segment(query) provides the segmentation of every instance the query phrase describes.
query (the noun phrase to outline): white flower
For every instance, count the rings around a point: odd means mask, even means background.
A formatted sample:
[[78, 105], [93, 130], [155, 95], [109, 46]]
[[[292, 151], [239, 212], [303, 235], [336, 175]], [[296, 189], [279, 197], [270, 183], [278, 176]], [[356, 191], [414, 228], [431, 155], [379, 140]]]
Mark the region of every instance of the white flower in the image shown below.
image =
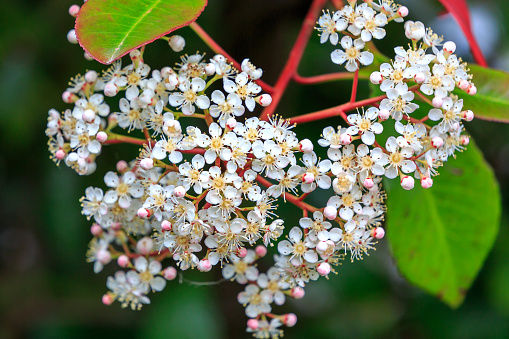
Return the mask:
[[302, 241], [303, 231], [298, 227], [294, 227], [290, 230], [289, 237], [290, 241], [284, 240], [278, 243], [278, 250], [280, 254], [287, 255], [291, 255], [290, 260], [296, 259], [296, 262], [302, 263], [304, 260], [310, 263], [316, 263], [318, 259], [318, 255], [314, 249], [315, 245], [309, 241], [306, 237]]
[[85, 110], [91, 110], [95, 113], [99, 114], [99, 115], [104, 117], [108, 115], [110, 111], [110, 107], [104, 102], [104, 95], [96, 93], [91, 95], [89, 99], [83, 98], [78, 99], [75, 104], [75, 108], [73, 110], [73, 115], [77, 120], [82, 120], [82, 115]]
[[258, 277], [259, 273], [257, 268], [253, 265], [256, 259], [256, 253], [252, 250], [248, 250], [247, 255], [243, 258], [239, 258], [235, 256], [232, 259], [231, 264], [227, 264], [223, 266], [222, 273], [223, 277], [226, 279], [236, 280], [239, 284], [245, 284], [249, 281], [256, 281]]
[[212, 101], [217, 105], [210, 105], [210, 115], [215, 118], [217, 118], [221, 125], [224, 127], [226, 121], [233, 116], [243, 116], [245, 109], [241, 104], [241, 100], [235, 93], [230, 93], [226, 99], [223, 93], [219, 90], [215, 90], [211, 95]]
[[410, 146], [416, 153], [422, 150], [422, 140], [426, 135], [426, 127], [422, 124], [416, 124], [408, 123], [404, 125], [398, 120], [395, 125], [396, 131], [402, 135], [397, 137], [397, 142], [400, 147], [405, 147]]
[[134, 271], [130, 271], [126, 273], [123, 271], [117, 271], [113, 277], [108, 277], [107, 282], [107, 286], [113, 293], [118, 301], [122, 303], [122, 307], [130, 306], [133, 310], [139, 310], [142, 306], [142, 304], [150, 304], [150, 300], [145, 294], [149, 292], [140, 288], [139, 284], [140, 282], [138, 274]]
[[312, 238], [314, 237], [320, 240], [325, 240], [329, 239], [330, 235], [328, 230], [331, 229], [332, 225], [329, 221], [324, 221], [324, 217], [322, 213], [316, 210], [313, 214], [313, 219], [307, 217], [299, 219], [299, 224], [303, 229], [307, 229], [311, 232], [307, 235]]
[[379, 134], [383, 132], [383, 127], [381, 123], [375, 122], [378, 116], [379, 109], [375, 107], [370, 107], [367, 111], [362, 114], [352, 114], [347, 117], [348, 121], [352, 126], [347, 129], [347, 133], [351, 135], [357, 135], [360, 131], [361, 135], [362, 142], [368, 145], [372, 145], [375, 141], [375, 134]]
[[252, 64], [249, 60], [250, 59], [244, 59], [241, 64], [241, 70], [248, 75], [251, 80], [257, 80], [262, 76], [263, 72], [262, 68], [258, 68]]
[[212, 123], [209, 127], [209, 133], [211, 137], [209, 142], [204, 144], [209, 147], [204, 156], [207, 163], [209, 164], [213, 163], [218, 155], [221, 160], [225, 161], [229, 161], [231, 158], [231, 149], [226, 146], [235, 145], [237, 140], [237, 136], [233, 132], [229, 132], [223, 135], [223, 131], [220, 126], [216, 123]]
[[272, 298], [270, 291], [263, 290], [260, 294], [260, 290], [258, 286], [251, 284], [246, 287], [244, 292], [239, 293], [237, 300], [246, 307], [245, 312], [248, 317], [252, 318], [256, 318], [260, 314], [266, 313], [270, 313], [271, 309], [270, 303]]
[[346, 68], [348, 71], [353, 72], [357, 70], [359, 66], [358, 63], [359, 62], [363, 65], [370, 65], [374, 60], [373, 54], [367, 51], [361, 52], [365, 45], [365, 44], [361, 39], [357, 39], [352, 42], [352, 38], [348, 36], [344, 36], [341, 40], [341, 45], [345, 51], [337, 49], [331, 53], [331, 58], [334, 63], [338, 64], [342, 64], [347, 60]]
[[415, 50], [411, 48], [407, 50], [400, 46], [394, 49], [397, 56], [401, 58], [407, 62], [411, 65], [420, 67], [429, 65], [429, 63], [433, 61], [436, 57], [434, 54], [426, 54], [425, 50], [421, 48]]
[[455, 123], [459, 123], [463, 117], [462, 112], [463, 102], [462, 98], [456, 101], [449, 97], [443, 99], [442, 109], [435, 108], [430, 110], [428, 114], [429, 118], [433, 121], [437, 121], [441, 120], [437, 128], [441, 133], [445, 133], [451, 129], [452, 129]]
[[258, 173], [262, 173], [266, 168], [266, 173], [269, 178], [276, 178], [279, 170], [285, 168], [290, 162], [288, 158], [282, 155], [282, 148], [278, 145], [272, 140], [267, 140], [264, 142], [258, 140], [253, 143], [252, 148], [253, 153], [256, 158], [252, 163], [252, 169]]
[[329, 40], [334, 45], [338, 45], [339, 37], [337, 32], [343, 31], [348, 27], [348, 22], [343, 17], [339, 16], [340, 12], [337, 12], [338, 15], [334, 15], [334, 20], [330, 15], [329, 11], [323, 13], [320, 17], [317, 22], [320, 27], [315, 28], [320, 32], [320, 43], [323, 44]]
[[142, 130], [145, 126], [145, 122], [144, 115], [136, 100], [132, 100], [130, 103], [126, 98], [121, 98], [119, 102], [119, 107], [121, 112], [117, 112], [118, 119], [118, 123], [119, 127], [123, 128], [127, 128], [129, 133], [133, 129], [137, 129]]
[[87, 124], [82, 121], [78, 121], [76, 125], [76, 134], [73, 134], [70, 139], [70, 147], [77, 152], [78, 156], [82, 158], [87, 158], [91, 152], [93, 154], [98, 154], [101, 150], [101, 146], [100, 142], [92, 138], [92, 137], [96, 135], [99, 128], [99, 126], [97, 123], [91, 124]]
[[285, 197], [286, 191], [291, 191], [296, 194], [296, 188], [301, 182], [301, 178], [304, 171], [300, 166], [294, 165], [296, 166], [291, 166], [285, 175], [283, 170], [280, 170], [282, 177], [276, 178], [279, 183], [275, 185], [270, 186], [267, 190], [267, 194], [271, 195], [272, 197], [277, 198], [282, 195]]
[[387, 99], [383, 99], [380, 105], [380, 109], [386, 109], [390, 111], [393, 118], [398, 121], [402, 119], [404, 113], [408, 115], [416, 110], [419, 106], [416, 104], [411, 102], [414, 98], [414, 92], [408, 91], [408, 87], [406, 83], [398, 84], [393, 90], [392, 88], [387, 90]]
[[336, 132], [334, 128], [330, 126], [323, 128], [322, 136], [321, 134], [322, 138], [318, 140], [318, 144], [323, 147], [329, 147], [334, 149], [338, 149], [342, 147], [341, 140], [341, 135], [346, 133], [346, 128], [341, 128], [341, 126], [338, 126], [338, 131]]
[[406, 61], [400, 57], [397, 56], [392, 66], [388, 63], [383, 63], [380, 67], [380, 71], [384, 78], [385, 78], [381, 84], [380, 89], [384, 92], [391, 88], [393, 88], [397, 85], [404, 83], [405, 80], [414, 78], [413, 77], [417, 74], [419, 70], [417, 67], [413, 66], [408, 67], [408, 65]]
[[139, 257], [134, 260], [134, 265], [136, 269], [139, 273], [140, 285], [141, 289], [148, 290], [148, 285], [154, 291], [162, 291], [166, 285], [166, 281], [163, 277], [155, 275], [160, 274], [162, 266], [160, 262], [151, 258], [149, 262], [145, 257]]
[[283, 305], [285, 302], [285, 295], [282, 291], [289, 288], [289, 284], [285, 283], [280, 279], [280, 275], [276, 267], [270, 267], [265, 275], [265, 273], [260, 274], [257, 280], [257, 284], [262, 288], [270, 291], [272, 297], [274, 302], [278, 305]]
[[375, 175], [382, 176], [385, 172], [384, 165], [386, 165], [388, 160], [387, 155], [383, 152], [381, 148], [375, 148], [371, 150], [365, 145], [361, 144], [357, 149], [358, 163], [360, 170], [360, 182], [363, 182], [370, 172]]
[[398, 172], [400, 168], [405, 173], [410, 173], [416, 170], [416, 166], [413, 160], [409, 160], [414, 154], [412, 148], [408, 147], [404, 147], [400, 149], [398, 145], [395, 137], [392, 136], [387, 139], [386, 145], [386, 150], [391, 153], [388, 156], [388, 162], [389, 166], [386, 168], [385, 175], [387, 178], [392, 179], [398, 176]]
[[331, 180], [327, 173], [330, 169], [332, 165], [331, 161], [327, 159], [320, 161], [317, 165], [318, 159], [315, 152], [309, 152], [302, 155], [302, 162], [306, 167], [305, 172], [313, 174], [315, 180], [311, 183], [302, 183], [301, 188], [304, 193], [308, 193], [314, 191], [317, 185], [322, 189], [326, 189], [330, 188], [331, 184]]
[[195, 105], [201, 109], [207, 109], [210, 104], [209, 98], [205, 95], [198, 95], [198, 93], [204, 90], [206, 85], [204, 80], [200, 78], [194, 78], [190, 81], [186, 80], [182, 82], [179, 86], [181, 93], [175, 93], [171, 94], [169, 98], [169, 102], [173, 107], [177, 107], [181, 109], [183, 114], [187, 115], [191, 115], [195, 113]]
[[142, 184], [136, 180], [136, 176], [133, 172], [129, 171], [123, 174], [122, 179], [114, 172], [111, 171], [105, 174], [104, 180], [106, 185], [115, 189], [107, 191], [104, 197], [104, 201], [110, 205], [118, 200], [120, 207], [124, 208], [128, 208], [131, 203], [131, 198], [139, 198], [143, 195], [144, 191]]
[[349, 144], [342, 149], [334, 149], [330, 148], [327, 153], [329, 158], [334, 162], [331, 168], [331, 172], [335, 175], [341, 172], [347, 172], [352, 174], [357, 172], [357, 166], [358, 168], [357, 159], [357, 155], [355, 152], [355, 147], [353, 144]]
[[216, 191], [209, 191], [206, 197], [206, 201], [214, 206], [209, 208], [210, 210], [210, 215], [219, 218], [227, 219], [235, 210], [242, 202], [242, 197], [239, 191], [234, 187], [228, 186], [221, 195]]
[[205, 161], [202, 155], [196, 154], [192, 159], [191, 164], [187, 162], [184, 163], [179, 166], [179, 171], [183, 178], [184, 187], [188, 189], [193, 186], [195, 193], [200, 194], [203, 192], [203, 183], [208, 180], [207, 173], [201, 171], [205, 165]]
[[180, 149], [178, 139], [170, 138], [167, 139], [163, 136], [155, 145], [152, 153], [153, 157], [159, 160], [165, 159], [168, 153], [168, 158], [172, 163], [176, 164], [182, 161], [183, 157], [181, 152], [178, 150]]
[[362, 207], [360, 203], [362, 196], [362, 192], [359, 187], [360, 186], [354, 185], [350, 192], [343, 193], [340, 197], [336, 196], [331, 197], [327, 203], [327, 206], [333, 206], [337, 209], [339, 209], [339, 216], [345, 220], [349, 220], [353, 218], [354, 212], [357, 214], [362, 214]]
[[[223, 86], [225, 91], [230, 94], [236, 94], [240, 99], [245, 101], [245, 104], [249, 111], [253, 111], [255, 107], [255, 102], [254, 97], [261, 92], [262, 88], [255, 83], [249, 80], [249, 75], [244, 72], [240, 72], [236, 77], [234, 82], [226, 78], [223, 78]], [[243, 111], [242, 114], [236, 116], [243, 115]]]
[[428, 75], [425, 80], [425, 82], [421, 85], [420, 90], [425, 94], [430, 95], [434, 95], [439, 98], [445, 98], [450, 91], [454, 90], [455, 85], [455, 81], [451, 75], [445, 75], [445, 69], [444, 65], [439, 64], [435, 64], [432, 70], [434, 75]]
[[407, 21], [404, 26], [405, 30], [405, 34], [407, 38], [417, 41], [423, 38], [426, 34], [426, 29], [423, 23], [419, 21], [415, 22], [411, 21]]
[[81, 213], [86, 216], [88, 220], [93, 216], [97, 221], [101, 220], [101, 217], [107, 214], [108, 210], [107, 206], [103, 200], [104, 194], [101, 188], [88, 187], [85, 191], [85, 196], [80, 199], [83, 208]]
[[134, 64], [130, 64], [123, 69], [125, 75], [115, 80], [115, 84], [119, 87], [127, 87], [126, 94], [127, 100], [132, 101], [139, 96], [139, 87], [141, 83], [148, 75], [150, 71], [150, 67], [146, 64], [140, 63], [138, 67], [134, 70]]
[[385, 14], [381, 13], [377, 14], [372, 8], [368, 7], [364, 7], [362, 11], [362, 15], [356, 18], [354, 24], [358, 29], [362, 29], [361, 34], [361, 39], [366, 42], [371, 40], [373, 37], [377, 39], [383, 39], [386, 34], [385, 30], [381, 28], [387, 24], [387, 18]]

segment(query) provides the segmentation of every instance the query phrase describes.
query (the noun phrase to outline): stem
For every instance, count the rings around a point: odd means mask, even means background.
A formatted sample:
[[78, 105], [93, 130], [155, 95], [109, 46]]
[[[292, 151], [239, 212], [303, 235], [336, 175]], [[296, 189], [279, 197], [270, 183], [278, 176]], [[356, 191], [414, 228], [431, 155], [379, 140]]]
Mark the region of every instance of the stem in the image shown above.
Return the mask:
[[359, 66], [361, 65], [358, 65], [358, 67], [355, 72], [355, 76], [354, 74], [352, 89], [350, 103], [352, 103], [356, 101], [356, 97], [358, 84], [359, 74]]
[[297, 73], [294, 74], [293, 79], [297, 83], [306, 85], [319, 84], [325, 83], [338, 80], [342, 80], [349, 79], [353, 78], [354, 74], [350, 72], [339, 72], [335, 73], [332, 73], [314, 76], [305, 77], [301, 76]]
[[[212, 39], [195, 21], [188, 26], [205, 42], [206, 45], [216, 53], [221, 54], [227, 59], [233, 63], [234, 67], [240, 70], [242, 65], [238, 62], [232, 57], [217, 43]], [[254, 81], [265, 91], [271, 94], [274, 90], [274, 88], [261, 80]]]
[[107, 140], [102, 144], [105, 145], [112, 144], [125, 143], [129, 143], [139, 145], [144, 145], [149, 144], [147, 140], [131, 137], [116, 134], [110, 133], [109, 136], [108, 140]]
[[274, 87], [274, 90], [272, 94], [272, 104], [265, 108], [260, 116], [260, 120], [267, 120], [274, 114], [275, 110], [279, 103], [286, 88], [296, 72], [301, 59], [314, 27], [316, 21], [327, 0], [313, 0], [310, 8], [305, 18], [300, 31], [294, 45], [291, 50], [287, 61]]
[[340, 9], [344, 6], [344, 2], [341, 0], [331, 0], [332, 3], [335, 8], [339, 10]]

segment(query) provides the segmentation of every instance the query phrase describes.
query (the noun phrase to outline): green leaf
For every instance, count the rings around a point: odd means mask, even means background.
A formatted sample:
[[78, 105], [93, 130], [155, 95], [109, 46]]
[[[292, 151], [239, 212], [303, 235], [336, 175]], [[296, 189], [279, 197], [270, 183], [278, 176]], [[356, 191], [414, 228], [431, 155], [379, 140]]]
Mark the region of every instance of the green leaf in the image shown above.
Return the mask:
[[481, 152], [472, 141], [464, 152], [457, 155], [457, 159], [449, 159], [440, 170], [440, 175], [435, 178], [433, 187], [426, 190], [417, 185], [412, 191], [405, 191], [400, 186], [398, 180], [393, 180], [385, 185], [388, 192], [387, 233], [399, 270], [409, 281], [431, 294], [436, 296], [451, 307], [456, 308], [461, 304], [468, 289], [474, 280], [493, 244], [499, 227], [501, 211], [501, 201], [498, 184], [491, 169], [484, 159]]
[[457, 89], [453, 92], [464, 100], [463, 108], [473, 110], [475, 117], [485, 120], [500, 122], [509, 123], [509, 73], [499, 70], [486, 68], [476, 65], [469, 65], [470, 73], [473, 74], [473, 81], [477, 89], [477, 94], [472, 96], [468, 95], [462, 90]]
[[93, 57], [101, 63], [109, 64], [136, 48], [151, 42], [177, 29], [193, 22], [200, 15], [207, 3], [208, 0], [89, 0], [82, 6], [76, 21], [76, 33], [81, 46]]

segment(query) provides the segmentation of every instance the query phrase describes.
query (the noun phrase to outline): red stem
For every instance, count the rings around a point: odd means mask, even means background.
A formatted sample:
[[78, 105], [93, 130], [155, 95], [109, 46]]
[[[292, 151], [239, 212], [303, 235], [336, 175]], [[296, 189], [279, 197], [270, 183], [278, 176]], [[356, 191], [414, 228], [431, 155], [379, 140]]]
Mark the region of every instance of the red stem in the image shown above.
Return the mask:
[[353, 77], [353, 74], [350, 72], [338, 72], [336, 73], [332, 73], [314, 76], [305, 77], [301, 76], [297, 73], [294, 74], [293, 79], [297, 83], [306, 85], [319, 84], [339, 80], [348, 79]]
[[272, 94], [272, 104], [265, 108], [260, 116], [260, 120], [266, 120], [273, 115], [275, 110], [279, 103], [286, 88], [296, 72], [306, 46], [313, 30], [316, 21], [327, 1], [328, 0], [313, 0], [310, 8], [305, 18], [300, 31], [294, 45], [291, 50], [287, 61], [274, 87], [274, 90]]
[[356, 101], [356, 97], [358, 84], [359, 72], [359, 66], [360, 66], [359, 64], [357, 69], [356, 69], [353, 81], [351, 96], [350, 103], [352, 103]]

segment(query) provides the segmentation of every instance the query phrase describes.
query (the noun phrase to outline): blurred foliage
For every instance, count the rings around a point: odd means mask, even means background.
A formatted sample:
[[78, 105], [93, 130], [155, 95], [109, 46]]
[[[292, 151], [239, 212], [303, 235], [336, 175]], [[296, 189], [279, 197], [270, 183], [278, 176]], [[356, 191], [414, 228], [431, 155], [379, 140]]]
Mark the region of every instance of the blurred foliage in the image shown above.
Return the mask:
[[[96, 276], [85, 260], [90, 225], [81, 214], [78, 200], [88, 185], [102, 185], [102, 177], [119, 160], [124, 148], [105, 148], [96, 173], [89, 177], [80, 177], [65, 167], [57, 168], [48, 158], [44, 131], [48, 108], [65, 109], [60, 97], [71, 75], [90, 69], [102, 70], [103, 66], [83, 60], [83, 50], [66, 42], [66, 34], [74, 22], [67, 12], [71, 2], [60, 0], [1, 1], [0, 20], [0, 139], [3, 145], [0, 164], [0, 338], [88, 338], [92, 337], [131, 338], [231, 338], [248, 337], [244, 332], [246, 319], [235, 297], [241, 288], [233, 283], [199, 287], [174, 281], [161, 293], [153, 295], [151, 304], [139, 312], [121, 309], [118, 304], [106, 308], [99, 300], [106, 290], [105, 278], [114, 271], [113, 266]], [[288, 303], [281, 309], [299, 315], [297, 327], [285, 331], [288, 338], [334, 338], [445, 337], [450, 338], [507, 337], [509, 329], [509, 225], [507, 220], [509, 185], [509, 126], [476, 120], [466, 126], [496, 172], [505, 202], [503, 222], [495, 246], [462, 306], [453, 311], [439, 301], [405, 282], [395, 267], [386, 241], [381, 241], [376, 252], [361, 262], [346, 262], [338, 269], [339, 275], [309, 285], [303, 300]], [[212, 0], [197, 22], [239, 61], [247, 57], [264, 70], [264, 81], [274, 83], [310, 3], [303, 0], [254, 1]], [[350, 81], [314, 86], [290, 85], [277, 112], [286, 117], [306, 113], [345, 102], [349, 96]], [[509, 28], [502, 24], [509, 21], [509, 2], [501, 0], [471, 1], [476, 6], [491, 13], [491, 20], [499, 23], [497, 49], [487, 54], [489, 64], [503, 65], [507, 57]], [[336, 66], [329, 61], [330, 47], [321, 46], [315, 34], [306, 51], [300, 70], [302, 75], [314, 75], [337, 70]], [[405, 1], [413, 18], [431, 25], [446, 18], [435, 19], [441, 8], [435, 1]], [[159, 68], [177, 61], [164, 41], [147, 46], [146, 59], [151, 66]], [[337, 125], [342, 121], [332, 119], [295, 127], [298, 134], [316, 141], [325, 124]], [[178, 32], [188, 40], [185, 52], [206, 51], [208, 56], [213, 56], [187, 27]], [[284, 214], [288, 227], [297, 221], [298, 213], [290, 207]], [[392, 25], [388, 34], [396, 34], [396, 41], [405, 42], [401, 31]], [[390, 43], [377, 46], [387, 55], [392, 55]], [[370, 94], [365, 81], [358, 97], [366, 97]], [[211, 273], [202, 279], [218, 280], [217, 273]], [[439, 34], [453, 34], [451, 28]], [[188, 273], [191, 280], [200, 278]]]

